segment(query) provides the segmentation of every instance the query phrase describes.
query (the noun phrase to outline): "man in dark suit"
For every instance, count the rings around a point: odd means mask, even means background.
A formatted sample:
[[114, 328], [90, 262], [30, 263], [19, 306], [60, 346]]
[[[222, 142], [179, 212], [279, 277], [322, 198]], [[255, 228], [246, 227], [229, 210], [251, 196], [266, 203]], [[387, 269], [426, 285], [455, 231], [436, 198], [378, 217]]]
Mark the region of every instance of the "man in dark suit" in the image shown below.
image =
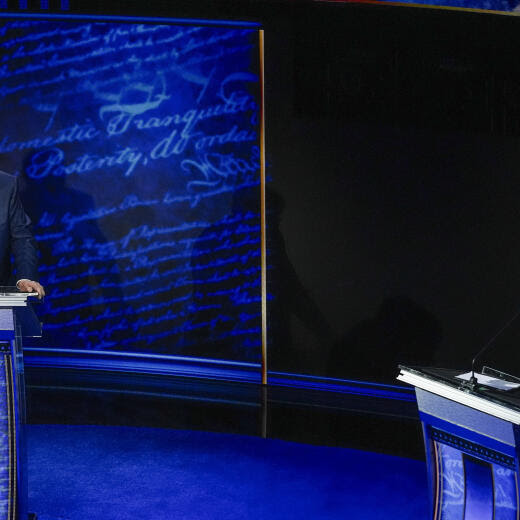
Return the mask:
[[[31, 221], [25, 212], [19, 199], [16, 178], [10, 175], [0, 171], [0, 286], [13, 285], [15, 279], [17, 288], [24, 292], [37, 292], [40, 299], [45, 295], [45, 291], [38, 281], [38, 260], [36, 243], [31, 230]], [[14, 260], [14, 266], [10, 264], [12, 256]]]

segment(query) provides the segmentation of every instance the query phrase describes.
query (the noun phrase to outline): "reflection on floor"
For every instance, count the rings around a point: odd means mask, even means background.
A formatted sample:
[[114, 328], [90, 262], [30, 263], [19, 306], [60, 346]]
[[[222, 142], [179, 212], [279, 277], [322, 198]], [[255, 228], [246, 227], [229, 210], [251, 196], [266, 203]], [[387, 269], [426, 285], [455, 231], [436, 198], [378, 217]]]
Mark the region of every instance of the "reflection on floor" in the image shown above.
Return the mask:
[[30, 425], [28, 431], [30, 510], [38, 513], [39, 520], [121, 520], [125, 519], [242, 520], [251, 518], [263, 520], [335, 520], [344, 519], [379, 520], [427, 518], [427, 487], [424, 463], [416, 460], [349, 449], [316, 446], [238, 435], [146, 428], [91, 426]]

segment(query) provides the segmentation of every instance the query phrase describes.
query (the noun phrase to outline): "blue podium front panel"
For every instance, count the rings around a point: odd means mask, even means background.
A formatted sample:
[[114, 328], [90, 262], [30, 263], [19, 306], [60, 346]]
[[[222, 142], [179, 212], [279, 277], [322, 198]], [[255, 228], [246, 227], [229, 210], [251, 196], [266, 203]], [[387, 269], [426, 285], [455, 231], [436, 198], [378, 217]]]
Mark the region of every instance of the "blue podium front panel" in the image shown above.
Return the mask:
[[[481, 422], [476, 417], [469, 421], [469, 427], [462, 422], [459, 415], [457, 422], [450, 422], [433, 415], [421, 411], [432, 494], [432, 520], [519, 520], [518, 493], [518, 459], [515, 447], [503, 441], [510, 438], [499, 428], [494, 432], [486, 428], [488, 416], [476, 410], [466, 409], [465, 414], [483, 415]], [[484, 429], [488, 435], [481, 434]], [[474, 428], [477, 423], [479, 431]]]
[[399, 379], [415, 386], [419, 412], [423, 427], [430, 491], [432, 520], [520, 520], [518, 484], [520, 444], [520, 399], [518, 395], [487, 387], [463, 385], [458, 377], [459, 371], [450, 369], [401, 367]]
[[517, 520], [518, 516], [518, 495], [516, 472], [510, 469], [495, 465], [493, 468], [493, 476], [495, 492], [495, 520]]
[[467, 454], [455, 447], [436, 441], [429, 440], [432, 444], [434, 483], [433, 520], [518, 520], [517, 474], [515, 470]]
[[494, 493], [493, 470], [492, 465], [488, 462], [480, 460], [465, 454], [463, 457], [465, 484], [464, 519], [481, 520], [494, 520]]
[[462, 461], [462, 455], [459, 450], [448, 445], [436, 442], [434, 446], [438, 471], [437, 486], [437, 498], [436, 502], [440, 508], [437, 514], [433, 516], [442, 520], [459, 520], [463, 518], [464, 508], [464, 473]]
[[[508, 421], [486, 414], [457, 402], [450, 400], [438, 395], [417, 388], [416, 393], [418, 405], [421, 415], [427, 414], [430, 418], [435, 419], [445, 424], [450, 424], [450, 432], [458, 426], [468, 435], [472, 433], [476, 436], [486, 440], [486, 445], [493, 441], [498, 441], [497, 446], [505, 444], [510, 446], [513, 453], [516, 442], [513, 425]], [[430, 419], [427, 422], [431, 423]]]
[[10, 342], [1, 342], [0, 347], [0, 520], [15, 520], [20, 518], [18, 509], [18, 491], [17, 487], [18, 477], [18, 468], [16, 439], [17, 419], [15, 412], [16, 401], [15, 396], [15, 379], [13, 375], [13, 359]]

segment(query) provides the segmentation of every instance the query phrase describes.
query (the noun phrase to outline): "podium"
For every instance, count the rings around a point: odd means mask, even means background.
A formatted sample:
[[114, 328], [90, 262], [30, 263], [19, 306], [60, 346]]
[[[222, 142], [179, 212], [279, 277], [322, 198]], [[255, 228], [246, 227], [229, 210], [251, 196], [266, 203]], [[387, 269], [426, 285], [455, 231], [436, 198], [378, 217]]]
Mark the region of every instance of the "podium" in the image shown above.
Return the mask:
[[519, 475], [520, 433], [520, 390], [504, 391], [482, 386], [472, 389], [455, 377], [460, 371], [431, 368], [401, 367], [398, 379], [414, 386], [424, 435], [432, 520], [516, 520], [520, 518], [518, 481]]
[[22, 336], [41, 336], [41, 326], [34, 312], [28, 303], [28, 294], [18, 292], [16, 288], [8, 288], [0, 287], [0, 294], [0, 520], [27, 520], [29, 516], [27, 508], [27, 490], [26, 453], [24, 429], [26, 420], [23, 358], [22, 351]]

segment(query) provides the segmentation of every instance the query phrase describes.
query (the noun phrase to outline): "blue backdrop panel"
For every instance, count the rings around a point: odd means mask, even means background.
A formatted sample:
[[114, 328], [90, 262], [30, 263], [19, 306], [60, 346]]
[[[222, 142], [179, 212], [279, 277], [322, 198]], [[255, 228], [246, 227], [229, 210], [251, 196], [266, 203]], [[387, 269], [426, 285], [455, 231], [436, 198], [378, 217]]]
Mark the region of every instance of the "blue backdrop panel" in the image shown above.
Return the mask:
[[42, 254], [41, 278], [49, 293], [41, 312], [45, 326], [43, 344], [52, 347], [136, 351], [254, 361], [260, 358], [260, 208], [258, 128], [259, 123], [258, 30], [233, 26], [208, 26], [13, 20], [0, 24], [1, 59], [0, 64], [0, 169], [17, 174], [26, 208], [32, 218]]

